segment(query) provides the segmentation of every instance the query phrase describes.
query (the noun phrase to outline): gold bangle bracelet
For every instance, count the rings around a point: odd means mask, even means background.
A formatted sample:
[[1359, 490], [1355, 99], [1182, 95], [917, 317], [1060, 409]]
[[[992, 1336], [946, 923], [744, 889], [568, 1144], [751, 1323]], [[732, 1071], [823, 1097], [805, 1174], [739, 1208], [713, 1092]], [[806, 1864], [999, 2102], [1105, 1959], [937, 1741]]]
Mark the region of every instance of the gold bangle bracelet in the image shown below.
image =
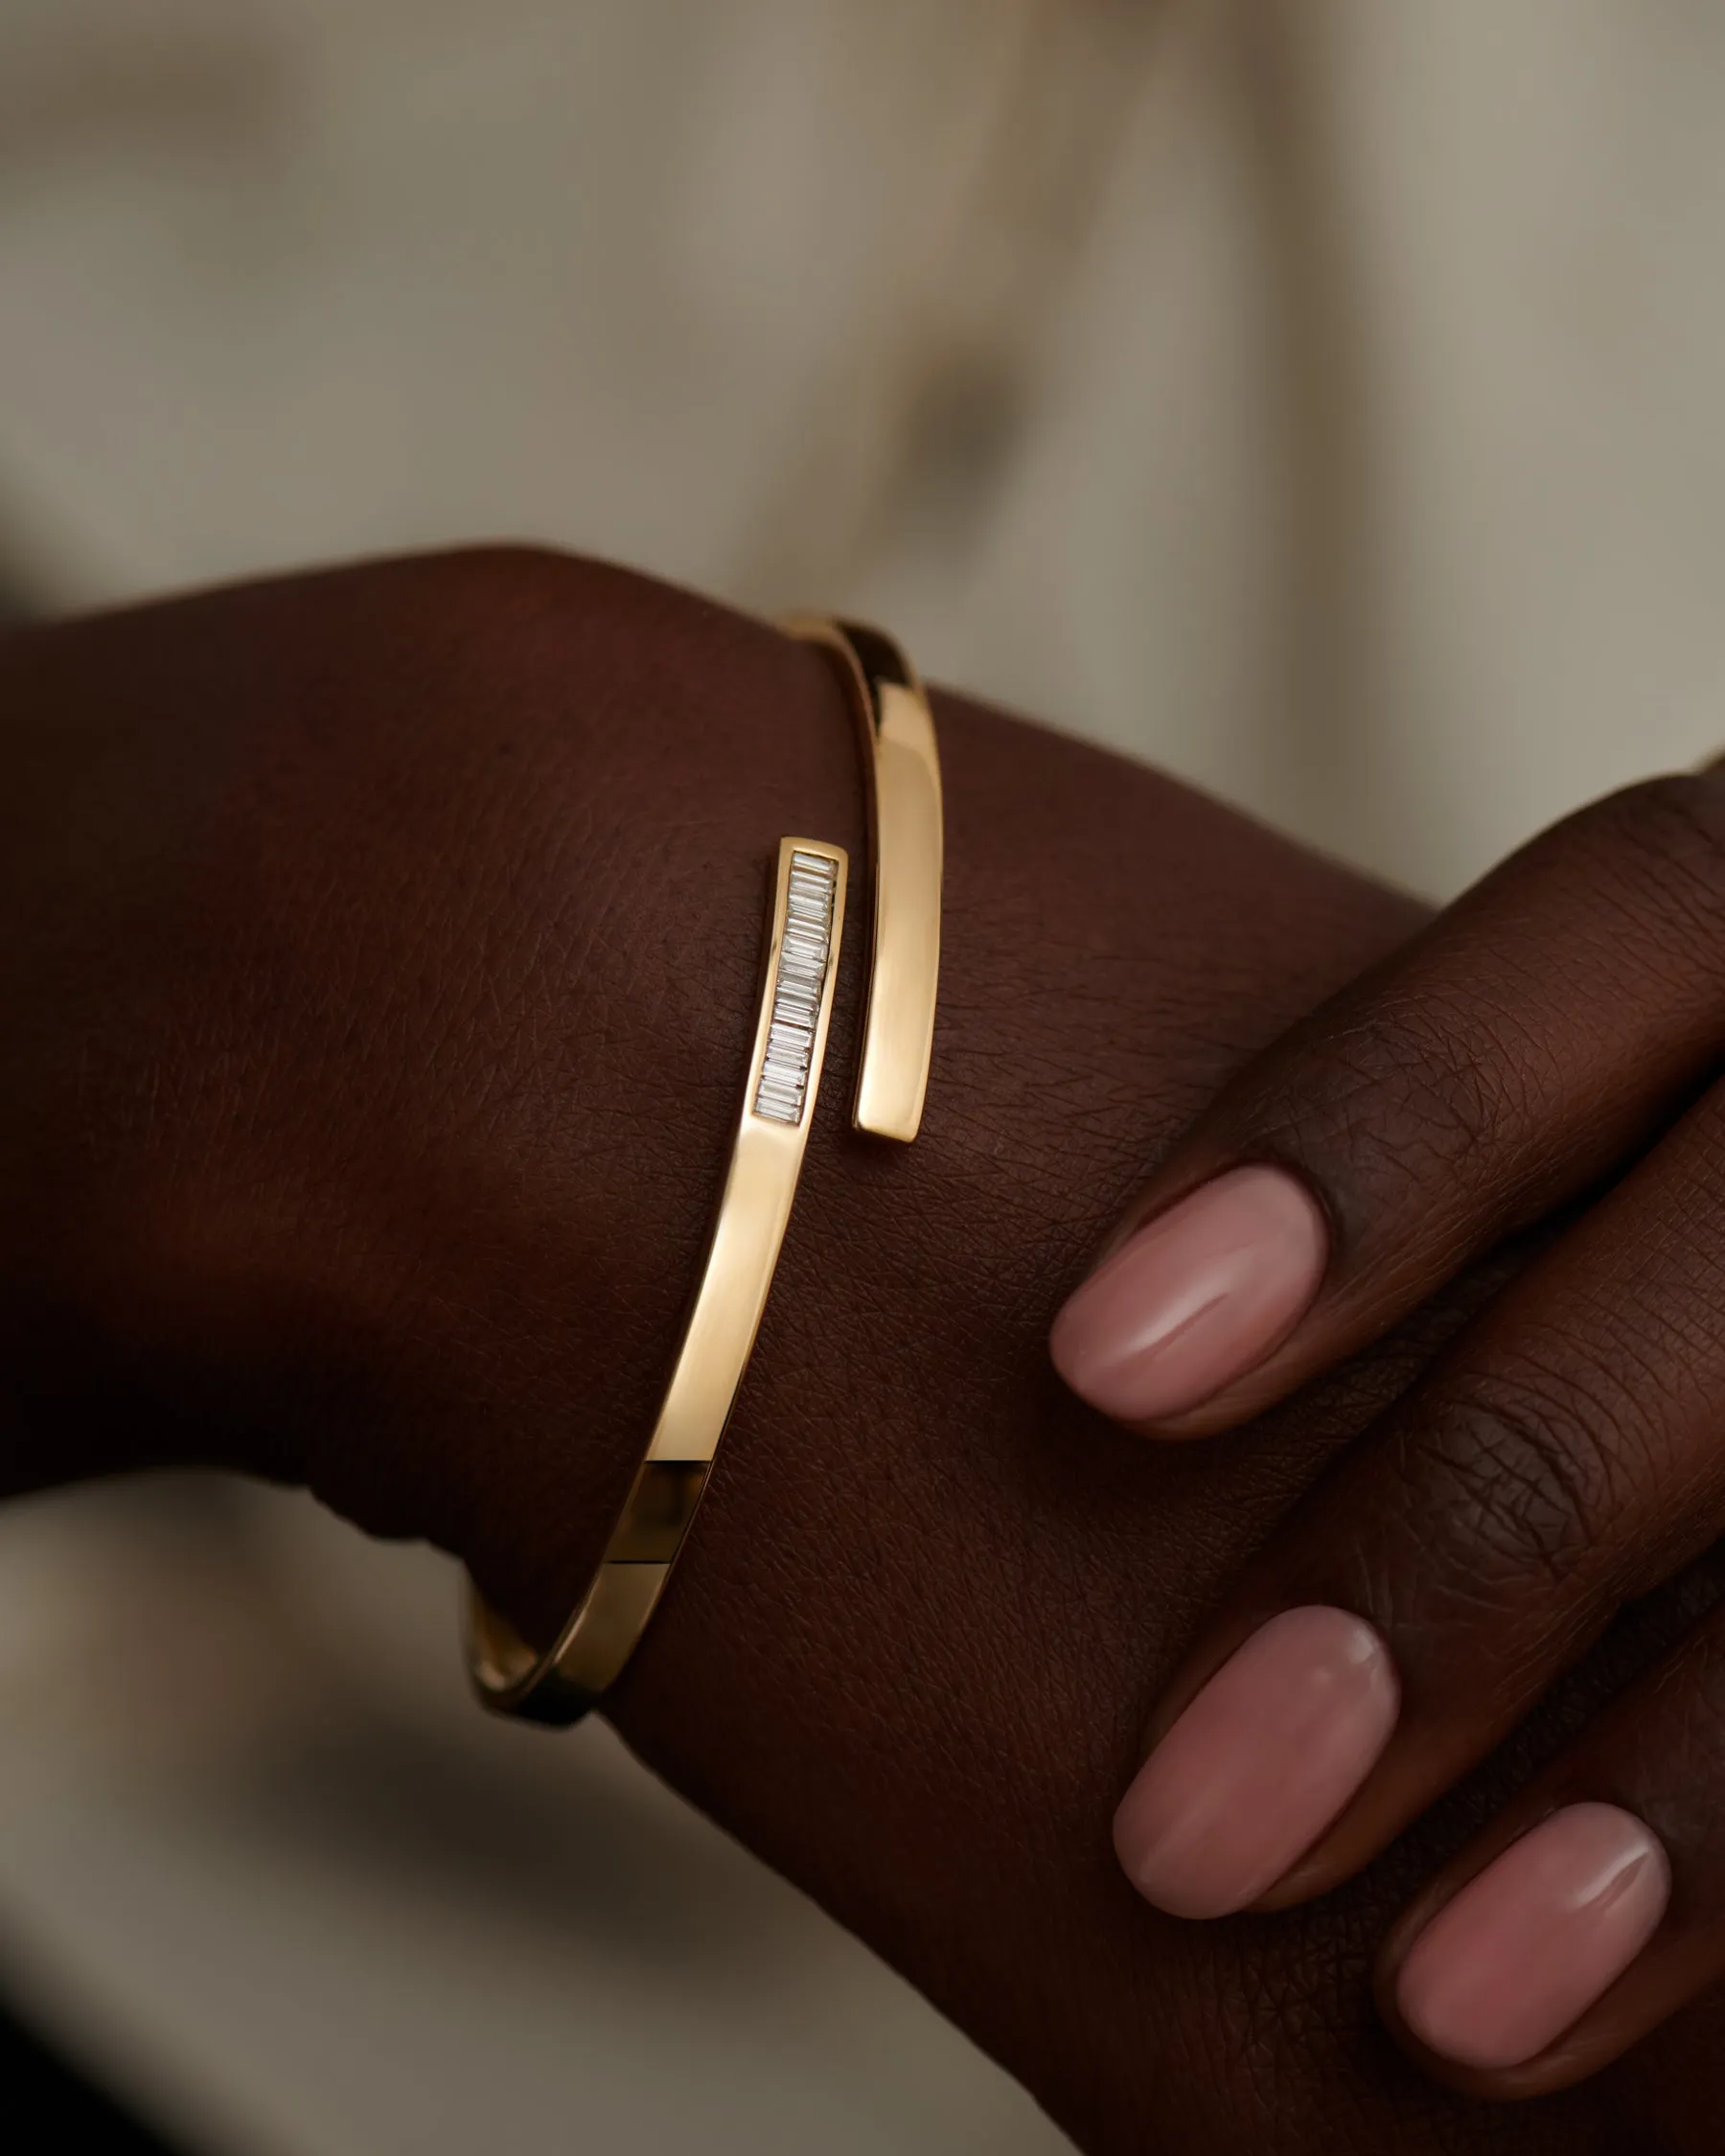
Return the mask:
[[891, 639], [877, 630], [817, 614], [795, 614], [783, 624], [790, 634], [825, 649], [836, 659], [862, 736], [874, 872], [872, 951], [863, 1038], [853, 1108], [854, 1127], [906, 1143], [916, 1138], [930, 1072], [938, 985], [943, 866], [943, 806], [935, 729], [927, 695], [908, 658]]
[[[652, 1440], [587, 1593], [549, 1651], [538, 1655], [469, 1584], [468, 1665], [480, 1701], [496, 1711], [543, 1724], [565, 1727], [588, 1711], [622, 1672], [653, 1615], [699, 1504], [751, 1354], [795, 1195], [825, 1052], [845, 906], [848, 859], [840, 847], [786, 837], [780, 847], [766, 977], [742, 1114], [699, 1291]], [[799, 614], [785, 624], [790, 633], [822, 647], [837, 659], [862, 741], [874, 871], [872, 952], [853, 1119], [856, 1128], [908, 1143], [918, 1135], [929, 1077], [938, 983], [943, 833], [939, 763], [931, 705], [908, 659], [882, 632], [820, 616]]]
[[743, 1110], [698, 1295], [653, 1436], [588, 1592], [549, 1651], [540, 1656], [469, 1585], [468, 1664], [481, 1702], [497, 1711], [551, 1726], [567, 1726], [586, 1712], [623, 1670], [653, 1614], [695, 1514], [753, 1347], [796, 1191], [824, 1058], [846, 900], [847, 855], [837, 846], [787, 837], [780, 844], [767, 970]]

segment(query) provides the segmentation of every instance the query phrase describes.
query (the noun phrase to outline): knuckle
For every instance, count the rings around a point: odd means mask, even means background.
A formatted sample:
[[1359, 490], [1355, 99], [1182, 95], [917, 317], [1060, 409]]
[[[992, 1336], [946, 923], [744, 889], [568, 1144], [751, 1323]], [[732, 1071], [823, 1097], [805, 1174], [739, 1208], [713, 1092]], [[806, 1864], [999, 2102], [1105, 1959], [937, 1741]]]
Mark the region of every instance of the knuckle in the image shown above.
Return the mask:
[[1430, 1507], [1429, 1519], [1447, 1542], [1460, 1545], [1474, 1587], [1484, 1586], [1491, 1575], [1571, 1583], [1593, 1569], [1626, 1503], [1633, 1449], [1613, 1415], [1576, 1379], [1527, 1365], [1473, 1376], [1453, 1391], [1420, 1439], [1424, 1472], [1418, 1479]]

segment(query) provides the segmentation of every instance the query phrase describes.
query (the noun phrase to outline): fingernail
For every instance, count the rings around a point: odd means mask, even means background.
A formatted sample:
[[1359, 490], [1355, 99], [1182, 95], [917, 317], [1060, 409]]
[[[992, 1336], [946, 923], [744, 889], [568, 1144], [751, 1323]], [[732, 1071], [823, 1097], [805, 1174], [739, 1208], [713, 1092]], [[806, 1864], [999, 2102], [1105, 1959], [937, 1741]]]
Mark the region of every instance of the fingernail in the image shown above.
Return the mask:
[[1663, 1915], [1670, 1892], [1669, 1863], [1658, 1838], [1635, 1816], [1611, 1805], [1584, 1802], [1557, 1812], [1512, 1845], [1440, 1912], [1418, 1937], [1396, 1981], [1397, 2003], [1410, 2029], [1433, 2051], [1462, 2065], [1500, 2070], [1542, 2053], [1607, 1989], [1645, 1944]]
[[1122, 1866], [1145, 1898], [1175, 1915], [1210, 1918], [1248, 1906], [1277, 1882], [1339, 1814], [1379, 1757], [1397, 1718], [1400, 1686], [1390, 1652], [1371, 1625], [1343, 1610], [1310, 1605], [1281, 1613], [1246, 1641], [1181, 1714], [1136, 1778], [1115, 1815], [1115, 1845]]
[[1077, 1290], [1055, 1319], [1050, 1343], [1054, 1364], [1072, 1389], [1095, 1408], [1123, 1421], [1157, 1420], [1193, 1409], [1261, 1360], [1292, 1330], [1317, 1292], [1326, 1261], [1327, 1234], [1320, 1205], [1299, 1181], [1279, 1169], [1249, 1165], [1212, 1180], [1140, 1229]]

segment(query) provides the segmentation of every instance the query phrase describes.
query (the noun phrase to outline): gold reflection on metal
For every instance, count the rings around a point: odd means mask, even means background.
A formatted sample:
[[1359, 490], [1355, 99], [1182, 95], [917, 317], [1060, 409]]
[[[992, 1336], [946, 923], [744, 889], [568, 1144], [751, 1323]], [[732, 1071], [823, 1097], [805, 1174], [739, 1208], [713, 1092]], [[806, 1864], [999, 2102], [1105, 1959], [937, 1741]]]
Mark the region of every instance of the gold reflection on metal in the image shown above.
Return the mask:
[[498, 1711], [551, 1725], [568, 1725], [587, 1711], [624, 1669], [653, 1613], [700, 1502], [756, 1338], [796, 1190], [824, 1059], [845, 906], [848, 858], [842, 849], [817, 841], [785, 837], [780, 846], [767, 970], [743, 1110], [698, 1296], [653, 1437], [588, 1592], [551, 1649], [540, 1657], [469, 1587], [469, 1663], [480, 1700]]
[[939, 974], [943, 837], [941, 778], [934, 725], [929, 700], [911, 663], [892, 640], [877, 630], [815, 614], [797, 614], [784, 623], [789, 633], [825, 648], [837, 660], [863, 735], [874, 870], [873, 949], [862, 1046], [852, 1118], [856, 1128], [907, 1143], [918, 1135], [930, 1071]]

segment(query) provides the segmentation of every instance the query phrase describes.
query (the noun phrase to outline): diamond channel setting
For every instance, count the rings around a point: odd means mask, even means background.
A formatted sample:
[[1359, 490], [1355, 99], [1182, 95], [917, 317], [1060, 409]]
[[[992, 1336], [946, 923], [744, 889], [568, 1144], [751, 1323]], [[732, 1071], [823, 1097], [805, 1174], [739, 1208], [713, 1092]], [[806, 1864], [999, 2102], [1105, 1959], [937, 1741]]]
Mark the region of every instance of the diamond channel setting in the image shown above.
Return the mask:
[[832, 943], [839, 864], [828, 857], [794, 849], [789, 872], [786, 918], [779, 951], [766, 1050], [752, 1106], [755, 1116], [790, 1127], [800, 1123], [806, 1107], [810, 1068]]

